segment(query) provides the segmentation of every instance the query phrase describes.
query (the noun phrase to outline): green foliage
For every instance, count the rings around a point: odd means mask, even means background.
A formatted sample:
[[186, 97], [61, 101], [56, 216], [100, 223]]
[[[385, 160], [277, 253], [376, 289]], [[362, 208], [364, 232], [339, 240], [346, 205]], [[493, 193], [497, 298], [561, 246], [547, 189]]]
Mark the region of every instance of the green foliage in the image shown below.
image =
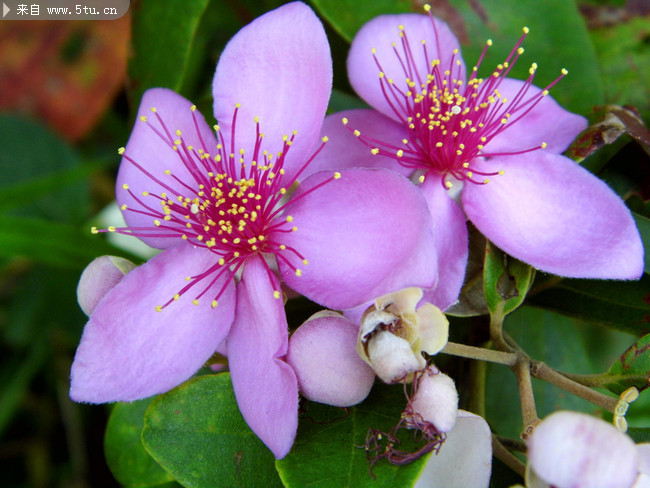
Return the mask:
[[130, 403], [118, 403], [114, 406], [106, 428], [104, 443], [104, 449], [107, 463], [114, 477], [121, 483], [128, 486], [155, 486], [175, 480], [172, 476], [164, 470], [160, 466], [145, 449], [141, 438], [144, 422], [145, 412], [153, 399], [150, 398]]
[[[283, 459], [276, 462], [278, 471], [286, 488], [299, 488], [307, 486], [317, 488], [342, 487], [406, 487], [413, 486], [421, 471], [426, 457], [405, 466], [392, 465], [385, 460], [378, 461], [372, 468], [372, 476], [364, 448], [368, 431], [371, 427], [388, 433], [397, 423], [406, 404], [402, 385], [389, 386], [376, 384], [368, 398], [360, 405], [345, 410], [310, 402], [306, 404], [307, 411], [301, 418], [297, 439], [290, 453]], [[398, 448], [407, 450], [415, 448], [410, 431]]]
[[239, 411], [233, 392], [229, 373], [200, 376], [155, 399], [146, 411], [142, 436], [145, 447], [157, 462], [184, 486], [191, 488], [281, 486], [274, 466], [272, 454], [247, 426]]
[[522, 304], [530, 287], [534, 274], [530, 266], [509, 256], [489, 242], [486, 247], [484, 266], [484, 290], [487, 307], [491, 313], [498, 313], [504, 316], [513, 311]]
[[619, 395], [629, 387], [634, 386], [641, 390], [647, 388], [650, 384], [650, 334], [642, 337], [626, 350], [612, 365], [608, 371], [608, 381], [604, 386], [613, 392]]

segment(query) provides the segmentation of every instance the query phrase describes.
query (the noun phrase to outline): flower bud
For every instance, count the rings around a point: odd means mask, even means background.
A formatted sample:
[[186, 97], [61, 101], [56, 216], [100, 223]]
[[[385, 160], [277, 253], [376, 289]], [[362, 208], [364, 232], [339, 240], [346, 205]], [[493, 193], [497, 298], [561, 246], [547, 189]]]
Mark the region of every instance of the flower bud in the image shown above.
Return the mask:
[[407, 422], [423, 420], [434, 425], [438, 432], [443, 433], [451, 431], [455, 424], [458, 413], [458, 407], [459, 397], [453, 380], [448, 376], [429, 366], [417, 379], [416, 391], [413, 395], [407, 408]]
[[373, 368], [382, 381], [389, 383], [412, 379], [412, 374], [426, 366], [422, 353], [434, 354], [440, 351], [447, 342], [448, 332], [448, 322], [442, 311], [427, 302], [416, 310], [416, 306], [422, 297], [422, 290], [418, 288], [408, 288], [397, 292], [375, 299], [375, 304], [367, 309], [362, 318], [357, 341], [357, 350], [362, 359]]
[[83, 271], [78, 284], [77, 291], [78, 302], [85, 315], [90, 316], [97, 304], [127, 273], [137, 266], [131, 262], [120, 257], [104, 255], [94, 259]]
[[355, 349], [358, 327], [338, 313], [325, 311], [314, 315], [294, 332], [289, 341], [287, 360], [294, 370], [298, 379], [299, 390], [304, 397], [313, 401], [340, 407], [355, 405], [366, 398], [373, 384], [375, 375], [372, 369], [360, 359]]
[[529, 466], [533, 473], [527, 476], [529, 483], [537, 478], [558, 488], [631, 488], [637, 478], [639, 470], [639, 452], [631, 439], [607, 422], [585, 414], [575, 412], [561, 411], [550, 415], [539, 424], [527, 439]]

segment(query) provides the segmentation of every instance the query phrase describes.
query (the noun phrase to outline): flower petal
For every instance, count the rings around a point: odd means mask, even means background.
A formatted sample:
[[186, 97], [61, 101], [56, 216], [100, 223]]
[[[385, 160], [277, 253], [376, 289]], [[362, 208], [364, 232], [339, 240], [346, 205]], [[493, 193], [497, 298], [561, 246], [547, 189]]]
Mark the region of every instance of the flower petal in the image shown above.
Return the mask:
[[[444, 70], [453, 66], [454, 73], [458, 72], [457, 79], [465, 81], [465, 67], [459, 54], [453, 55], [453, 51], [460, 48], [459, 42], [445, 23], [436, 19], [432, 22], [430, 16], [417, 14], [379, 15], [366, 23], [359, 31], [353, 40], [348, 57], [347, 66], [350, 82], [355, 90], [368, 104], [394, 120], [399, 120], [385, 97], [379, 78], [380, 71], [384, 73], [386, 79], [392, 79], [396, 87], [404, 93], [408, 91], [406, 81], [407, 77], [419, 85], [430, 71], [430, 62], [439, 59]], [[405, 56], [402, 47], [402, 39], [408, 39], [411, 59], [409, 72], [405, 71], [403, 61]], [[427, 56], [425, 58], [422, 41], [426, 42]], [[396, 43], [400, 58], [396, 54], [392, 43]], [[405, 33], [405, 38], [400, 37], [401, 32]], [[377, 61], [373, 55], [374, 49]], [[402, 32], [400, 26], [404, 27]]]
[[468, 258], [468, 234], [465, 216], [458, 204], [448, 196], [440, 177], [429, 174], [419, 187], [425, 196], [433, 221], [435, 243], [438, 259], [438, 269], [439, 279], [435, 287], [424, 290], [424, 301], [435, 305], [443, 311], [457, 301], [464, 281]]
[[[342, 171], [341, 179], [331, 180], [332, 173], [320, 172], [309, 177], [298, 187], [287, 207], [287, 213], [293, 216], [297, 230], [275, 238], [301, 253], [310, 263], [304, 266], [300, 262], [301, 276], [297, 276], [292, 267], [282, 260], [277, 263], [283, 278], [290, 287], [326, 307], [336, 309], [352, 308], [367, 301], [409, 286], [431, 287], [437, 279], [437, 262], [429, 213], [422, 193], [407, 179], [387, 169], [351, 169]], [[322, 187], [312, 190], [323, 183]]]
[[[311, 163], [303, 175], [306, 176], [322, 170], [338, 170], [356, 167], [376, 168], [383, 167], [393, 170], [408, 177], [413, 170], [400, 165], [396, 159], [372, 154], [371, 148], [362, 142], [353, 134], [352, 130], [359, 130], [361, 134], [398, 147], [403, 147], [402, 140], [409, 137], [409, 132], [396, 122], [374, 110], [366, 109], [355, 109], [341, 112], [327, 116], [323, 122], [322, 135], [327, 136], [329, 140]], [[348, 125], [344, 125], [342, 121], [344, 117], [348, 119]]]
[[477, 166], [485, 171], [504, 169], [506, 174], [494, 177], [487, 185], [465, 184], [462, 195], [463, 206], [467, 215], [482, 233], [507, 253], [544, 271], [567, 277], [609, 279], [638, 279], [643, 272], [643, 246], [632, 216], [625, 205], [606, 184], [569, 159], [558, 155], [538, 151], [522, 158], [493, 158], [484, 163], [477, 162]]
[[[200, 301], [198, 306], [193, 305], [194, 290], [189, 290], [159, 313], [154, 308], [166, 302], [186, 284], [185, 277], [203, 272], [217, 261], [210, 252], [188, 245], [179, 245], [163, 252], [141, 266], [129, 272], [98, 304], [85, 328], [72, 366], [70, 396], [75, 401], [95, 403], [136, 400], [167, 391], [186, 380], [206, 362], [228, 333], [234, 314], [234, 286], [228, 285], [217, 308], [212, 310], [209, 301]], [[218, 291], [224, 283], [223, 278], [213, 285]]]
[[414, 488], [487, 488], [490, 482], [492, 453], [492, 437], [489, 426], [483, 418], [459, 409], [455, 427], [447, 434], [447, 438], [439, 453], [430, 456]]
[[[192, 103], [169, 89], [156, 88], [147, 91], [143, 96], [133, 130], [126, 146], [117, 177], [116, 190], [116, 197], [119, 204], [128, 206], [122, 212], [129, 227], [153, 227], [154, 217], [129, 210], [147, 210], [130, 193], [159, 213], [160, 207], [159, 195], [164, 192], [173, 195], [186, 193], [175, 178], [192, 187], [198, 187], [183, 161], [187, 159], [187, 153], [181, 150], [172, 150], [174, 140], [182, 139], [186, 145], [212, 153], [216, 148], [216, 139], [212, 130], [198, 111], [191, 111]], [[166, 248], [178, 243], [177, 239], [149, 237], [140, 237], [144, 242], [156, 248]], [[155, 198], [142, 196], [144, 191], [150, 193]], [[146, 117], [146, 122], [142, 121], [140, 117]], [[167, 169], [171, 174], [164, 174]], [[181, 136], [176, 135], [179, 129]], [[155, 113], [150, 110], [153, 106]]]
[[80, 278], [77, 290], [78, 301], [81, 308], [86, 315], [90, 316], [98, 303], [127, 273], [136, 267], [133, 263], [121, 257], [104, 255], [94, 259], [84, 270]]
[[544, 419], [526, 440], [531, 469], [542, 479], [550, 484], [562, 487], [579, 486], [587, 488], [603, 487], [614, 488], [626, 488], [631, 486], [638, 475], [639, 459], [635, 444], [630, 438], [605, 421], [582, 413], [566, 411], [557, 411]]
[[254, 257], [246, 261], [241, 281], [237, 288], [237, 301], [236, 318], [227, 342], [229, 363], [233, 386], [240, 411], [250, 427], [279, 460], [288, 453], [296, 435], [298, 419], [298, 389], [296, 376], [293, 370], [284, 360], [288, 346], [288, 329], [282, 300], [274, 298], [273, 292], [280, 286], [276, 277], [269, 274], [262, 258]]
[[[528, 113], [520, 119], [513, 113], [507, 128], [492, 139], [486, 144], [483, 152], [487, 154], [491, 153], [512, 152], [538, 147], [543, 143], [547, 144], [546, 151], [560, 153], [564, 151], [573, 141], [579, 133], [587, 127], [587, 120], [583, 117], [568, 111], [561, 107], [552, 97], [547, 95]], [[523, 81], [507, 78], [502, 80], [499, 86], [499, 91], [503, 98], [513, 101], [524, 85]], [[526, 100], [539, 94], [542, 90], [535, 86], [529, 86], [526, 92]]]
[[288, 173], [306, 161], [315, 147], [330, 96], [332, 80], [332, 64], [329, 46], [322, 24], [310, 8], [301, 2], [293, 2], [263, 15], [240, 30], [227, 45], [221, 55], [213, 80], [214, 113], [224, 134], [229, 139], [235, 103], [241, 104], [237, 117], [240, 122], [234, 147], [252, 151], [256, 141], [254, 117], [259, 117], [260, 131], [265, 134], [263, 148], [275, 154], [283, 148], [282, 136], [297, 131], [297, 135], [285, 162], [285, 168]]

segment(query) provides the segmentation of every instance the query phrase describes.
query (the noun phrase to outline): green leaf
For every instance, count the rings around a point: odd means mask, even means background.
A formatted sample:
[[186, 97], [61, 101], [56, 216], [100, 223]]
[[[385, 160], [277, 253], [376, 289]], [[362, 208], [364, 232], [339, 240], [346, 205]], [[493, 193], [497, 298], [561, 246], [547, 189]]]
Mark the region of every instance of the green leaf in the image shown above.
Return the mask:
[[484, 271], [484, 289], [487, 306], [490, 312], [506, 315], [519, 307], [525, 298], [533, 278], [533, 269], [528, 265], [506, 254], [488, 241], [485, 252]]
[[537, 284], [529, 296], [529, 303], [586, 321], [601, 324], [621, 331], [640, 336], [650, 333], [650, 275], [644, 274], [640, 280], [626, 282], [614, 281], [564, 279], [559, 281], [553, 286], [549, 286], [549, 282]]
[[418, 11], [410, 0], [374, 0], [370, 2], [360, 2], [353, 0], [311, 0], [314, 7], [334, 28], [341, 36], [349, 42], [364, 23], [381, 14], [393, 14]]
[[533, 62], [538, 63], [539, 68], [535, 75], [534, 84], [540, 87], [546, 86], [558, 77], [565, 67], [570, 73], [551, 92], [554, 98], [567, 109], [584, 114], [589, 113], [593, 105], [600, 105], [604, 102], [603, 85], [596, 54], [583, 19], [574, 1], [560, 0], [544, 0], [542, 9], [539, 0], [484, 0], [477, 2], [470, 0], [452, 2], [462, 15], [464, 23], [455, 27], [456, 31], [465, 34], [460, 37], [464, 45], [468, 40], [472, 47], [463, 48], [464, 59], [469, 67], [475, 63], [488, 38], [494, 41], [483, 64], [486, 74], [506, 58], [521, 35], [523, 26], [529, 27], [530, 32], [523, 45], [525, 51], [511, 71], [512, 78], [525, 79], [529, 76], [528, 70]]
[[266, 487], [281, 486], [274, 465], [274, 456], [247, 426], [238, 409], [228, 373], [200, 376], [155, 399], [146, 411], [142, 437], [145, 447], [154, 458], [184, 486], [192, 488], [225, 487]]
[[[103, 239], [73, 225], [58, 223], [37, 219], [23, 218], [0, 215], [0, 257], [14, 257], [19, 256], [52, 265], [69, 268], [82, 269], [91, 261], [98, 256], [106, 254], [117, 255], [124, 255], [124, 252], [117, 249], [109, 244]], [[137, 258], [129, 257], [129, 259], [137, 260]]]
[[650, 334], [642, 337], [626, 350], [612, 365], [608, 371], [609, 381], [604, 386], [615, 394], [619, 395], [628, 388], [634, 386], [641, 390], [648, 387], [650, 383]]
[[134, 82], [130, 98], [137, 104], [145, 90], [154, 87], [166, 87], [178, 92], [189, 74], [190, 55], [201, 17], [209, 0], [187, 0], [180, 2], [173, 0], [142, 0], [136, 4], [133, 10], [133, 49], [134, 53], [129, 66], [129, 73]]
[[150, 398], [130, 403], [119, 403], [114, 406], [108, 421], [104, 441], [104, 449], [107, 463], [114, 477], [122, 484], [130, 486], [155, 486], [175, 479], [159, 465], [144, 448], [141, 438], [141, 434], [143, 429], [145, 412], [153, 399]]
[[66, 222], [79, 222], [88, 217], [86, 213], [88, 208], [88, 184], [82, 178], [86, 170], [80, 163], [77, 153], [67, 144], [39, 123], [19, 117], [3, 114], [0, 118], [0, 132], [3, 136], [3, 145], [0, 154], [0, 189], [2, 210], [11, 209], [14, 215], [37, 217]]
[[650, 428], [628, 428], [627, 434], [637, 443], [646, 443], [650, 442]]
[[[369, 474], [369, 466], [364, 449], [367, 433], [370, 428], [375, 428], [387, 433], [400, 421], [400, 415], [406, 405], [402, 385], [390, 386], [376, 384], [368, 398], [360, 405], [350, 408], [346, 414], [344, 410], [316, 403], [308, 403], [307, 414], [301, 420], [296, 441], [290, 453], [283, 459], [276, 462], [277, 468], [286, 488], [300, 488], [308, 486], [312, 488], [347, 487], [361, 488], [368, 487], [406, 487], [413, 486], [423, 468], [426, 457], [404, 466], [395, 466], [384, 460], [377, 462], [372, 469], [375, 479]], [[410, 432], [399, 449], [408, 449], [412, 447], [412, 436]]]

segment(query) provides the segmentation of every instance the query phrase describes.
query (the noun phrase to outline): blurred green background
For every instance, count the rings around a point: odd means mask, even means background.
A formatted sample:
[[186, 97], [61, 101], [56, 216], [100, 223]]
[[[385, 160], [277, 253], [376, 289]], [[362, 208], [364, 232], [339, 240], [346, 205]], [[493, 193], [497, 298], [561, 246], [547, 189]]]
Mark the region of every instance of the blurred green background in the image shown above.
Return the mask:
[[[115, 253], [142, 262], [140, 249], [124, 249], [89, 231], [91, 225], [115, 223], [116, 214], [101, 214], [113, 201], [118, 148], [126, 144], [142, 92], [152, 86], [170, 87], [195, 102], [209, 120], [211, 116], [211, 79], [222, 47], [244, 24], [285, 2], [274, 0], [143, 0], [132, 2], [128, 15], [116, 21], [0, 21], [0, 355], [0, 482], [7, 487], [119, 487], [104, 461], [103, 438], [109, 407], [74, 404], [68, 397], [69, 368], [86, 319], [76, 304], [75, 288], [81, 271], [96, 256]], [[650, 121], [650, 3], [645, 0], [445, 0], [431, 2], [435, 14], [447, 20], [463, 43], [463, 54], [469, 65], [477, 58], [487, 37], [495, 42], [484, 64], [487, 70], [503, 59], [517, 40], [524, 25], [530, 27], [525, 56], [512, 73], [524, 78], [532, 61], [540, 64], [536, 84], [543, 86], [556, 78], [563, 67], [571, 72], [552, 92], [564, 106], [597, 122], [604, 116], [592, 107], [618, 103], [633, 106], [643, 120]], [[650, 333], [650, 284], [646, 274], [640, 282], [608, 284], [568, 280], [537, 288], [530, 302], [542, 308], [526, 307], [507, 324], [521, 344], [529, 344], [533, 355], [569, 372], [601, 372], [639, 336]], [[650, 232], [650, 160], [643, 125], [637, 120], [617, 128], [626, 133], [584, 161], [588, 168], [599, 173], [634, 209], [646, 243]], [[379, 13], [422, 12], [418, 0], [313, 0], [310, 4], [324, 21], [332, 47], [335, 73], [331, 111], [361, 105], [346, 81], [345, 57], [352, 36], [363, 23]], [[487, 413], [489, 422], [503, 433], [517, 436], [517, 400], [509, 401], [514, 377], [500, 378], [510, 372], [489, 368]], [[458, 333], [467, 342], [480, 342], [480, 324], [459, 320]], [[544, 412], [567, 405], [559, 394], [539, 390]], [[641, 427], [650, 427], [645, 406], [630, 411], [630, 421]], [[512, 416], [503, 414], [503, 404], [513, 406]]]

